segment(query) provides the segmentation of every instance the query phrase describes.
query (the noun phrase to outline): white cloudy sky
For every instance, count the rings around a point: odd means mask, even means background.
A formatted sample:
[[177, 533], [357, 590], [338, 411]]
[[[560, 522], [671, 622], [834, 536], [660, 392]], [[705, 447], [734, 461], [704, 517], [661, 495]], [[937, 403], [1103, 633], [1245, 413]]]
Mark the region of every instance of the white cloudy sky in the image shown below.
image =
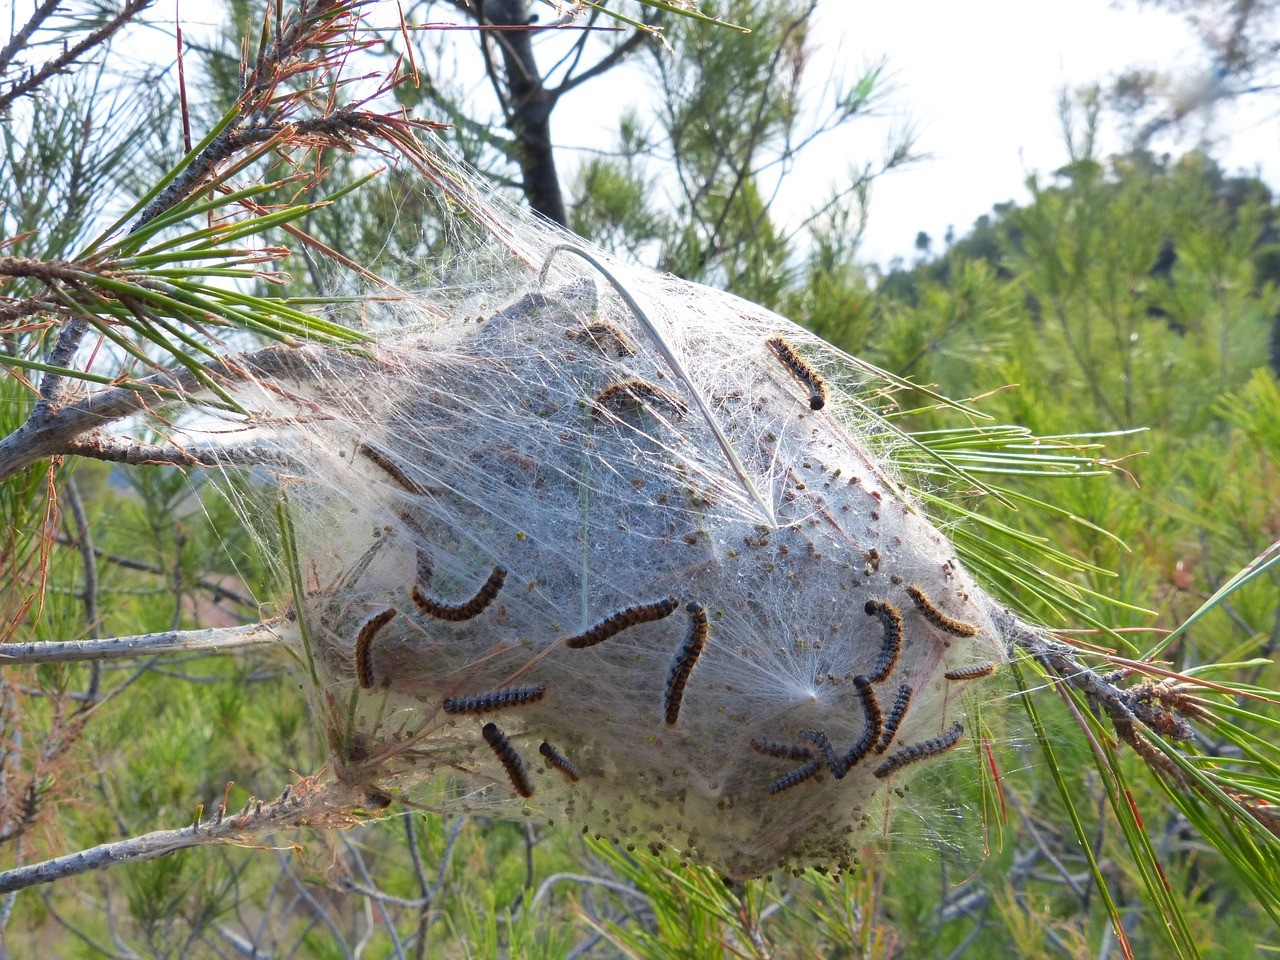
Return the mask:
[[[864, 257], [882, 264], [895, 256], [912, 257], [917, 231], [924, 230], [940, 241], [950, 224], [960, 233], [997, 201], [1026, 199], [1023, 183], [1030, 172], [1049, 173], [1066, 160], [1056, 106], [1062, 89], [1100, 81], [1129, 66], [1181, 71], [1184, 83], [1194, 83], [1198, 62], [1192, 36], [1180, 18], [1130, 0], [971, 0], [966, 4], [947, 0], [822, 0], [808, 85], [818, 89], [833, 75], [855, 76], [859, 66], [885, 59], [895, 87], [877, 119], [859, 122], [808, 152], [788, 179], [776, 210], [798, 223], [850, 168], [881, 155], [890, 132], [909, 120], [918, 132], [917, 146], [928, 158], [877, 183], [863, 249]], [[610, 148], [620, 108], [645, 98], [644, 83], [625, 69], [583, 85], [560, 104], [553, 118], [553, 134], [561, 147], [562, 179], [571, 178], [578, 156], [570, 147]], [[1219, 124], [1220, 153], [1229, 168], [1259, 169], [1273, 186], [1280, 186], [1280, 130], [1272, 104], [1258, 117], [1236, 113]], [[207, 0], [181, 0], [181, 17], [188, 36], [197, 36], [223, 14]], [[474, 53], [475, 35], [455, 32], [461, 68], [475, 72], [467, 83], [479, 98], [490, 93]], [[391, 27], [399, 21], [394, 0], [378, 0], [370, 17]], [[567, 35], [538, 35], [541, 62], [552, 62], [554, 44], [571, 42]], [[160, 0], [154, 9], [155, 19], [172, 25], [174, 0]], [[162, 40], [149, 53], [167, 58], [171, 55]]]
[[[848, 167], [879, 155], [892, 127], [912, 121], [926, 159], [881, 181], [875, 188], [863, 252], [867, 258], [882, 263], [895, 256], [911, 257], [919, 229], [940, 240], [951, 224], [959, 235], [995, 202], [1027, 197], [1023, 184], [1029, 172], [1050, 173], [1066, 160], [1057, 107], [1060, 91], [1103, 80], [1129, 66], [1181, 71], [1183, 83], [1195, 83], [1199, 62], [1193, 37], [1181, 18], [1144, 5], [1097, 0], [975, 0], [969, 3], [826, 0], [819, 9], [818, 49], [809, 76], [819, 86], [834, 71], [852, 75], [857, 66], [886, 58], [895, 88], [879, 120], [853, 125], [847, 133], [812, 151], [795, 170], [779, 202], [801, 218]], [[1240, 114], [1220, 123], [1222, 153], [1229, 168], [1261, 169], [1274, 186], [1280, 179], [1280, 128]], [[608, 104], [627, 96], [626, 83], [620, 82], [569, 98], [556, 114], [554, 135], [562, 142], [608, 145]]]

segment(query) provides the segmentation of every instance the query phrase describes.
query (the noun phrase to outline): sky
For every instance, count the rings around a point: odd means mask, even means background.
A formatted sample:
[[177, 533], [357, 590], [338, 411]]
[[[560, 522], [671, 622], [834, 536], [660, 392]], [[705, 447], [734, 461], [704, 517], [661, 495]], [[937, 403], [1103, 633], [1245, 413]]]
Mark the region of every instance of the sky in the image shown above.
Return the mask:
[[[823, 0], [818, 11], [817, 43], [808, 83], [815, 92], [833, 73], [856, 77], [857, 67], [886, 59], [892, 87], [877, 118], [857, 122], [803, 156], [785, 183], [776, 209], [801, 220], [851, 167], [882, 156], [887, 139], [909, 122], [917, 134], [917, 150], [927, 156], [875, 184], [861, 254], [876, 264], [914, 256], [917, 233], [922, 230], [934, 237], [936, 250], [950, 225], [960, 235], [996, 202], [1028, 199], [1025, 181], [1030, 174], [1050, 175], [1067, 160], [1058, 108], [1061, 91], [1103, 81], [1130, 67], [1180, 72], [1182, 83], [1195, 84], [1201, 60], [1193, 35], [1181, 17], [1135, 2], [1120, 4], [1107, 0], [978, 0], [964, 4], [938, 1], [891, 3], [856, 0]], [[1239, 112], [1221, 120], [1222, 156], [1229, 169], [1260, 170], [1273, 186], [1280, 185], [1280, 133], [1274, 121]], [[604, 147], [613, 143], [608, 113], [599, 107], [628, 98], [627, 81], [619, 74], [608, 84], [567, 99], [555, 114], [553, 133], [559, 142]], [[1102, 141], [1103, 150], [1121, 145], [1114, 135]]]
[[[884, 265], [896, 257], [912, 259], [918, 231], [930, 233], [937, 251], [949, 226], [959, 235], [997, 202], [1028, 199], [1024, 181], [1034, 172], [1047, 177], [1067, 160], [1057, 106], [1063, 90], [1106, 80], [1126, 68], [1143, 67], [1181, 74], [1179, 82], [1194, 85], [1202, 59], [1184, 19], [1135, 0], [974, 0], [965, 4], [937, 0], [891, 3], [880, 0], [820, 0], [806, 85], [815, 96], [834, 77], [856, 78], [861, 67], [885, 60], [891, 85], [876, 117], [859, 120], [808, 149], [785, 179], [774, 210], [783, 223], [798, 224], [857, 168], [882, 156], [889, 138], [909, 124], [917, 135], [916, 148], [925, 158], [876, 182], [861, 251], [864, 260]], [[617, 117], [625, 106], [644, 103], [646, 87], [635, 64], [596, 78], [563, 98], [552, 118], [562, 178], [566, 188], [582, 159], [616, 144]], [[1218, 119], [1218, 155], [1229, 169], [1261, 173], [1275, 188], [1280, 187], [1280, 133], [1272, 104], [1255, 104], [1265, 115], [1239, 108]], [[444, 35], [458, 45], [458, 64], [468, 90], [478, 98], [491, 95], [469, 32]], [[206, 0], [181, 0], [182, 22], [190, 38], [222, 17]], [[553, 62], [555, 44], [569, 44], [577, 34], [537, 34], [540, 64]], [[393, 28], [399, 17], [394, 0], [380, 0], [371, 9], [370, 18]], [[172, 25], [174, 0], [158, 0], [152, 16]], [[171, 54], [162, 41], [150, 52], [166, 60]], [[1121, 146], [1115, 135], [1101, 144], [1104, 152]]]

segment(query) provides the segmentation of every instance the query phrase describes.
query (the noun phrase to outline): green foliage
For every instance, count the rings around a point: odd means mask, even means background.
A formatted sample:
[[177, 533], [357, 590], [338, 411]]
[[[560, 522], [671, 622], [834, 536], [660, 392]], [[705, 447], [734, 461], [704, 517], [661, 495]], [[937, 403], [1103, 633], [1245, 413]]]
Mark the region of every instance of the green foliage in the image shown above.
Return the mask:
[[[1110, 438], [1106, 453], [1135, 483], [1056, 483], [1051, 494], [1033, 477], [1004, 476], [1002, 490], [1053, 500], [1064, 518], [1027, 510], [995, 515], [1027, 536], [1043, 536], [1084, 565], [1067, 580], [1114, 601], [1074, 612], [1103, 626], [1174, 629], [1212, 593], [1201, 614], [1161, 642], [1114, 636], [1109, 643], [1136, 650], [1154, 647], [1174, 671], [1212, 662], [1237, 662], [1223, 677], [1270, 688], [1277, 676], [1270, 662], [1278, 620], [1274, 561], [1277, 397], [1274, 372], [1264, 366], [1279, 305], [1271, 266], [1278, 210], [1258, 182], [1227, 177], [1203, 154], [1161, 163], [1140, 154], [1102, 163], [1081, 149], [1050, 185], [1033, 179], [1031, 204], [1003, 207], [937, 258], [883, 278], [874, 311], [881, 324], [862, 355], [959, 397], [989, 393], [982, 408], [1043, 435], [1084, 428], [1105, 431], [1147, 428], [1142, 435]], [[1225, 696], [1205, 701], [1220, 718], [1193, 751], [1195, 769], [1226, 791], [1213, 802], [1183, 788], [1139, 789], [1143, 768], [1127, 759], [1115, 768], [1127, 777], [1106, 786], [1112, 815], [1102, 817], [1129, 840], [1102, 848], [1124, 865], [1124, 875], [1103, 877], [1121, 921], [1128, 888], [1135, 885], [1168, 923], [1180, 953], [1231, 957], [1236, 930], [1262, 931], [1276, 878], [1274, 838], [1266, 827], [1248, 837], [1238, 826], [1250, 813], [1219, 808], [1234, 791], [1273, 783], [1276, 757], [1243, 745], [1270, 743], [1275, 705]], [[1061, 813], [1071, 812], [1099, 772], [1089, 758], [1062, 749], [1066, 730], [1038, 735], [1056, 751], [1041, 766], [1057, 779]], [[1183, 851], [1155, 839], [1187, 827], [1214, 840], [1235, 872], [1203, 851]], [[1037, 563], [1014, 579], [1011, 599], [1037, 595], [1042, 574]], [[1141, 956], [1166, 936], [1158, 922], [1131, 936]], [[1043, 813], [1036, 776], [1008, 793]], [[1004, 910], [1011, 945], [1025, 950], [1016, 911]], [[1165, 881], [1178, 873], [1191, 898], [1166, 896]], [[1046, 725], [1055, 711], [1029, 696], [1026, 702]], [[1080, 844], [1092, 843], [1087, 811], [1080, 809]], [[1040, 607], [1047, 622], [1063, 622], [1066, 611]], [[1241, 567], [1250, 570], [1250, 586], [1228, 578]], [[1089, 518], [1097, 527], [1062, 522], [1071, 514]], [[1229, 762], [1239, 749], [1251, 757], [1243, 767]], [[1088, 923], [1085, 942], [1103, 931]], [[1122, 555], [1113, 536], [1133, 549]]]

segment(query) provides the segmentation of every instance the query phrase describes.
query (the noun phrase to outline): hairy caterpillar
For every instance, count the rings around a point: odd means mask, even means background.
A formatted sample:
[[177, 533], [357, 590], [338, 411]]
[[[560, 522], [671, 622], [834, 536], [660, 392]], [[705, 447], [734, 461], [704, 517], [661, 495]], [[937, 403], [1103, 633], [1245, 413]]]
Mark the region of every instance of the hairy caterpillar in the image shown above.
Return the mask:
[[874, 777], [885, 778], [906, 766], [924, 759], [940, 755], [955, 747], [963, 733], [963, 725], [957, 720], [947, 731], [937, 737], [911, 745], [892, 754], [874, 770]]
[[778, 336], [765, 341], [768, 347], [794, 378], [809, 391], [809, 407], [815, 411], [821, 410], [826, 404], [826, 389], [821, 377], [797, 354], [792, 346]]
[[960, 681], [976, 679], [990, 676], [996, 672], [997, 666], [994, 662], [988, 662], [946, 672], [945, 679], [953, 681]]
[[825, 732], [813, 730], [803, 730], [798, 732], [797, 736], [816, 747], [835, 778], [840, 780], [844, 777], [846, 770], [841, 760], [836, 754], [834, 746]]
[[666, 618], [678, 608], [679, 603], [673, 596], [654, 603], [628, 607], [604, 619], [583, 633], [565, 639], [565, 645], [570, 648], [579, 649], [590, 647], [600, 643], [635, 625], [651, 622]]
[[811, 778], [818, 773], [822, 765], [822, 760], [815, 759], [776, 781], [767, 788], [767, 793], [775, 795], [791, 788]]
[[685, 607], [691, 618], [690, 634], [672, 662], [667, 681], [664, 700], [665, 712], [665, 721], [668, 726], [674, 726], [678, 719], [684, 691], [688, 680], [703, 650], [708, 632], [708, 619], [703, 607], [700, 603], [692, 602]]
[[887, 719], [884, 723], [880, 740], [873, 748], [874, 752], [878, 754], [883, 754], [890, 744], [907, 712], [910, 703], [912, 692], [908, 685], [903, 684], [899, 689], [893, 706]]
[[529, 781], [521, 758], [505, 734], [494, 723], [488, 722], [482, 729], [482, 735], [503, 766], [517, 794], [524, 798], [533, 797], [533, 788]]
[[798, 745], [756, 738], [751, 741], [751, 748], [764, 755], [785, 760], [809, 760], [813, 758], [813, 751], [806, 747]]
[[539, 752], [545, 759], [547, 765], [557, 770], [570, 782], [575, 783], [580, 780], [580, 774], [576, 766], [570, 761], [558, 750], [547, 741], [540, 743]]
[[538, 702], [544, 697], [547, 688], [542, 684], [506, 688], [474, 696], [447, 698], [443, 701], [443, 708], [446, 713], [455, 714], [478, 714]]
[[883, 629], [882, 651], [870, 678], [872, 682], [879, 683], [887, 678], [898, 662], [902, 648], [902, 620], [898, 610], [886, 602], [869, 599], [863, 608], [868, 616], [876, 616], [880, 619]]
[[566, 330], [566, 337], [574, 341], [589, 340], [605, 355], [618, 359], [634, 355], [635, 351], [625, 333], [613, 324], [601, 321], [589, 325], [582, 330]]
[[883, 717], [878, 699], [870, 680], [864, 676], [856, 676], [853, 681], [858, 690], [866, 721], [866, 726], [862, 735], [842, 760], [842, 764], [845, 771], [860, 762], [881, 738], [883, 726]]
[[928, 599], [918, 586], [910, 585], [906, 588], [907, 593], [917, 608], [928, 621], [940, 630], [959, 637], [976, 637], [980, 631], [978, 626], [954, 619], [936, 608]]
[[408, 492], [419, 496], [425, 492], [423, 488], [413, 480], [393, 461], [385, 454], [377, 448], [367, 443], [361, 443], [357, 448], [358, 452], [364, 456], [384, 471], [399, 485]]
[[354, 654], [357, 683], [362, 689], [369, 689], [375, 686], [371, 658], [371, 648], [373, 640], [381, 629], [394, 618], [397, 612], [394, 608], [388, 608], [372, 616], [362, 624], [355, 643]]
[[615, 383], [601, 391], [594, 399], [593, 404], [596, 415], [602, 414], [607, 408], [623, 403], [643, 405], [645, 399], [662, 402], [683, 418], [688, 412], [688, 408], [683, 400], [655, 385], [643, 380], [633, 378]]
[[505, 567], [495, 566], [489, 577], [472, 598], [459, 605], [449, 605], [434, 600], [424, 594], [416, 583], [411, 594], [415, 603], [422, 612], [437, 619], [453, 622], [460, 622], [472, 619], [482, 613], [497, 596], [507, 575]]

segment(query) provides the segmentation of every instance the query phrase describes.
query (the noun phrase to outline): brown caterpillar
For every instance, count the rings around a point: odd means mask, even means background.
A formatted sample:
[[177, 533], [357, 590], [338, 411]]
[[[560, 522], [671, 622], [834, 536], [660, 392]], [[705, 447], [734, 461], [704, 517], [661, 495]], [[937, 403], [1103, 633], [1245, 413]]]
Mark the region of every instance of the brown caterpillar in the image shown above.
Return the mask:
[[836, 754], [834, 746], [828, 736], [823, 731], [809, 730], [798, 731], [797, 737], [811, 744], [818, 749], [835, 779], [842, 779], [845, 775], [847, 769], [841, 759]]
[[978, 626], [954, 619], [936, 608], [928, 599], [920, 588], [914, 585], [910, 585], [905, 589], [916, 607], [929, 622], [942, 631], [961, 637], [970, 637], [977, 636], [981, 630]]
[[446, 698], [443, 702], [444, 712], [452, 714], [478, 714], [538, 702], [545, 696], [546, 688], [543, 684], [506, 688], [470, 697], [462, 697]]
[[525, 798], [531, 797], [534, 791], [529, 781], [521, 758], [505, 734], [494, 723], [488, 722], [482, 729], [482, 735], [503, 766], [517, 794]]
[[371, 657], [371, 645], [378, 632], [395, 617], [397, 611], [392, 607], [372, 616], [362, 624], [355, 643], [354, 654], [357, 682], [362, 689], [371, 689], [374, 685], [374, 680]]
[[955, 746], [959, 741], [963, 733], [963, 725], [957, 720], [947, 731], [937, 737], [911, 745], [892, 754], [874, 770], [874, 777], [885, 778], [906, 766], [924, 759], [941, 755]]
[[996, 672], [997, 666], [993, 661], [946, 672], [944, 676], [947, 680], [956, 681], [971, 680], [990, 676]]
[[695, 601], [686, 605], [686, 612], [690, 615], [691, 623], [689, 635], [672, 662], [667, 680], [664, 700], [665, 710], [665, 721], [668, 726], [674, 726], [678, 719], [685, 687], [705, 645], [708, 632], [708, 620], [703, 606]]
[[767, 793], [775, 795], [791, 788], [811, 778], [818, 773], [822, 765], [822, 760], [815, 759], [781, 778], [767, 788]]
[[900, 687], [890, 714], [884, 724], [880, 740], [873, 748], [874, 752], [882, 755], [891, 743], [908, 709], [912, 692], [909, 686], [904, 684]]
[[593, 401], [594, 411], [599, 416], [609, 407], [624, 403], [628, 403], [643, 406], [645, 400], [659, 401], [667, 405], [682, 418], [687, 414], [688, 408], [683, 400], [655, 385], [643, 380], [633, 378], [615, 383], [600, 392]]
[[785, 760], [805, 761], [813, 759], [813, 751], [806, 747], [798, 745], [756, 738], [751, 741], [751, 748], [764, 755]]
[[574, 649], [582, 649], [596, 645], [616, 635], [629, 627], [666, 618], [678, 608], [678, 602], [673, 596], [654, 603], [628, 607], [604, 619], [583, 633], [565, 639], [565, 646]]
[[883, 727], [883, 717], [879, 702], [871, 682], [867, 677], [861, 675], [854, 678], [854, 683], [858, 690], [866, 720], [866, 726], [862, 735], [842, 760], [842, 766], [845, 771], [860, 762], [881, 738]]
[[634, 355], [635, 351], [625, 333], [613, 324], [602, 321], [588, 325], [584, 330], [566, 330], [566, 337], [573, 341], [590, 340], [605, 356], [612, 356], [616, 359]]
[[357, 448], [358, 452], [364, 456], [384, 471], [399, 485], [409, 493], [420, 495], [425, 493], [424, 489], [407, 475], [395, 462], [377, 448], [367, 443], [361, 443]]
[[438, 602], [425, 595], [416, 583], [412, 589], [411, 595], [415, 603], [424, 614], [450, 622], [460, 622], [472, 619], [482, 613], [498, 594], [507, 575], [507, 570], [501, 566], [495, 566], [489, 577], [472, 598], [459, 605], [451, 605]]
[[557, 769], [569, 782], [576, 783], [581, 779], [577, 767], [559, 751], [545, 740], [539, 747], [539, 752], [545, 759], [547, 766]]
[[775, 337], [767, 340], [766, 345], [794, 378], [809, 391], [809, 405], [812, 411], [821, 410], [826, 404], [826, 388], [822, 379], [795, 351], [793, 347], [781, 338]]
[[875, 683], [884, 682], [898, 662], [902, 648], [902, 620], [898, 609], [885, 602], [869, 599], [863, 608], [868, 616], [876, 616], [880, 619], [883, 629], [882, 649], [870, 679]]

